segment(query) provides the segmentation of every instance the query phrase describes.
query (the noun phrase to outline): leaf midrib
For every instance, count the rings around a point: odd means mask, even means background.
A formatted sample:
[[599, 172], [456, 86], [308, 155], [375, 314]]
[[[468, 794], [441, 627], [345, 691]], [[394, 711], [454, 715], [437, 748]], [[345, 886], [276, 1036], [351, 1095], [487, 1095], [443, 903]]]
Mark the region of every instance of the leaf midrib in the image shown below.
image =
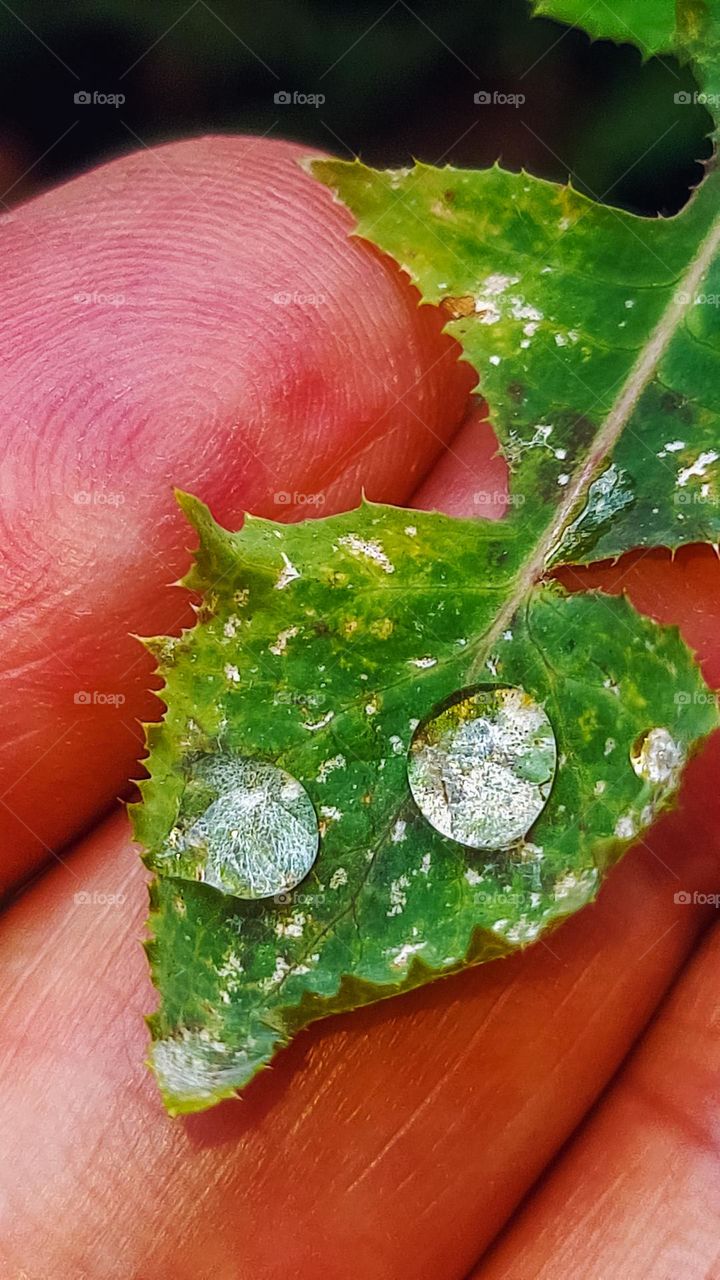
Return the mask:
[[[491, 627], [477, 639], [475, 656], [469, 668], [469, 677], [476, 677], [492, 648], [532, 589], [548, 569], [550, 557], [576, 513], [579, 504], [613, 452], [632, 416], [643, 393], [652, 380], [662, 359], [685, 317], [700, 284], [720, 247], [720, 216], [718, 216], [701, 242], [696, 254], [673, 294], [673, 298], [658, 322], [624, 382], [591, 449], [576, 471], [555, 514], [517, 575], [515, 587]], [[674, 298], [681, 293], [689, 301], [678, 303]]]

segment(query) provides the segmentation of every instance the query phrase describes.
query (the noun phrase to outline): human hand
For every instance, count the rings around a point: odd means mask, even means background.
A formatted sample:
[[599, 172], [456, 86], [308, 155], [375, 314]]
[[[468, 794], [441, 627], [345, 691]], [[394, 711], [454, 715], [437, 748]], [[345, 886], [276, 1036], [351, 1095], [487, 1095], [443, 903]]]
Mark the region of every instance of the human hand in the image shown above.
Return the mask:
[[[688, 1246], [675, 1271], [689, 1277], [711, 1275], [715, 1248], [708, 1205], [716, 1183], [712, 1111], [720, 1057], [711, 1037], [717, 933], [691, 958], [712, 909], [673, 901], [677, 891], [712, 891], [717, 874], [720, 821], [715, 742], [689, 767], [682, 809], [664, 818], [611, 876], [596, 904], [526, 953], [309, 1029], [235, 1102], [183, 1121], [166, 1118], [143, 1062], [147, 1039], [141, 1016], [154, 1004], [140, 945], [146, 899], [142, 867], [119, 814], [95, 828], [50, 866], [51, 850], [88, 826], [111, 804], [141, 750], [135, 718], [159, 715], [159, 703], [146, 693], [152, 665], [128, 632], [152, 633], [191, 623], [186, 599], [165, 587], [186, 567], [189, 536], [171, 498], [172, 482], [198, 493], [223, 523], [236, 526], [244, 510], [301, 516], [308, 501], [276, 502], [276, 495], [322, 495], [324, 514], [354, 504], [363, 483], [372, 497], [471, 514], [474, 493], [505, 483], [489, 429], [475, 411], [455, 436], [472, 382], [432, 308], [422, 308], [397, 270], [367, 245], [345, 240], [349, 220], [296, 165], [297, 148], [221, 138], [129, 157], [27, 206], [9, 223], [8, 355], [3, 388], [12, 503], [6, 517], [8, 635], [3, 690], [5, 884], [42, 865], [41, 874], [0, 920], [4, 981], [2, 1274], [12, 1278], [236, 1280], [299, 1276], [447, 1279], [465, 1276], [533, 1186], [524, 1209], [477, 1271], [478, 1277], [559, 1275], [665, 1277], [669, 1247]], [[656, 554], [565, 579], [629, 592], [638, 609], [679, 624], [714, 684], [720, 675], [720, 569], [710, 549], [691, 549], [672, 560]], [[126, 701], [75, 703], [75, 693], [97, 691]], [[624, 1061], [656, 1009], [652, 1030]], [[551, 1159], [585, 1120], [557, 1164]]]

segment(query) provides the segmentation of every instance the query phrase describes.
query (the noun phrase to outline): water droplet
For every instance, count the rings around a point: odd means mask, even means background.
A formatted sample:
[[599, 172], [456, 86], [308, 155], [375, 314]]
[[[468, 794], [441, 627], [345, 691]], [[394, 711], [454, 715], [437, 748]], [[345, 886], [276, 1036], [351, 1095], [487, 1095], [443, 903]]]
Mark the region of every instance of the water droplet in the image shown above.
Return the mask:
[[508, 847], [525, 835], [545, 807], [555, 774], [557, 755], [554, 733], [543, 708], [522, 689], [508, 686], [490, 686], [458, 692], [421, 723], [412, 739], [408, 759], [408, 779], [414, 800], [427, 820], [438, 832], [472, 848], [499, 849]]
[[647, 782], [674, 787], [684, 763], [684, 751], [666, 728], [655, 727], [642, 734], [636, 741], [631, 750], [630, 757], [632, 766], [636, 774]]
[[310, 799], [302, 785], [285, 770], [268, 763], [233, 755], [207, 754], [190, 759], [190, 774], [183, 797], [181, 818], [168, 843], [166, 871], [177, 876], [205, 883], [226, 894], [245, 899], [261, 899], [289, 891], [308, 875], [317, 855], [319, 840], [318, 822]]

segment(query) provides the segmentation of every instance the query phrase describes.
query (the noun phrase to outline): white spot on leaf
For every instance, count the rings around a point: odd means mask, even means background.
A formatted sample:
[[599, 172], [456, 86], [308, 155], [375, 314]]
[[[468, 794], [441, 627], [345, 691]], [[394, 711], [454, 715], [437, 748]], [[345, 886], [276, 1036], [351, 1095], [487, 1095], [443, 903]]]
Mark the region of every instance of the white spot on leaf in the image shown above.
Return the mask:
[[314, 732], [326, 727], [334, 717], [335, 712], [331, 710], [318, 720], [313, 722], [309, 721], [303, 722], [303, 728], [309, 731]]
[[283, 562], [283, 567], [274, 585], [276, 590], [281, 590], [288, 586], [290, 582], [301, 577], [300, 571], [294, 566], [284, 551], [281, 554]]
[[377, 540], [360, 538], [357, 534], [352, 533], [342, 537], [338, 540], [340, 545], [345, 546], [355, 557], [364, 558], [379, 566], [387, 575], [395, 572], [395, 566], [391, 563], [382, 546]]
[[684, 487], [692, 476], [703, 477], [707, 467], [718, 460], [719, 454], [713, 450], [709, 450], [701, 453], [697, 459], [690, 465], [680, 470], [677, 478], [679, 486]]
[[274, 643], [268, 646], [270, 652], [277, 656], [283, 655], [287, 646], [289, 640], [295, 637], [298, 633], [298, 626], [291, 626], [280, 632], [277, 637]]

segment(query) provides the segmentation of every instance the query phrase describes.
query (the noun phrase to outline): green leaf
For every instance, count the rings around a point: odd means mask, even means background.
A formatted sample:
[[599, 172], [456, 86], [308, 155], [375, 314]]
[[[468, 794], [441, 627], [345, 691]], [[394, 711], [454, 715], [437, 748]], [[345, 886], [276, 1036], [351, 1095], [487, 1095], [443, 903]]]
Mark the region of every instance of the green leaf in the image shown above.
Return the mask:
[[636, 45], [645, 57], [667, 55], [675, 56], [682, 62], [691, 60], [698, 66], [705, 91], [716, 93], [720, 80], [720, 5], [717, 0], [617, 0], [611, 6], [604, 3], [587, 6], [583, 0], [531, 0], [534, 13], [584, 28], [591, 36]]
[[[357, 162], [325, 161], [313, 163], [315, 174], [335, 187], [358, 220], [358, 233], [393, 255], [417, 284], [425, 300], [443, 305], [450, 315], [473, 309], [447, 324], [480, 374], [480, 388], [511, 471], [511, 499], [506, 523], [535, 539], [570, 516], [577, 522], [569, 545], [554, 549], [555, 561], [597, 560], [638, 547], [720, 540], [720, 421], [715, 390], [720, 376], [720, 306], [697, 302], [701, 298], [720, 299], [720, 175], [710, 175], [684, 213], [673, 219], [644, 219], [596, 204], [571, 189], [495, 169], [477, 172], [420, 165], [398, 173], [375, 172]], [[605, 476], [588, 496], [589, 481], [598, 476], [600, 462]]]
[[[717, 721], [716, 707], [678, 633], [639, 617], [624, 599], [568, 595], [546, 575], [555, 564], [590, 562], [634, 548], [719, 540], [720, 429], [717, 399], [720, 309], [697, 298], [720, 293], [718, 176], [711, 173], [678, 218], [648, 220], [594, 204], [573, 190], [497, 169], [479, 173], [421, 166], [389, 175], [334, 160], [312, 165], [355, 214], [359, 233], [393, 255], [415, 280], [425, 300], [441, 304], [479, 378], [511, 474], [508, 513], [500, 522], [466, 521], [369, 504], [347, 514], [287, 527], [249, 517], [239, 534], [222, 530], [199, 501], [180, 495], [201, 542], [187, 585], [203, 598], [197, 627], [178, 638], [150, 641], [165, 682], [166, 720], [148, 728], [150, 776], [133, 820], [153, 872], [150, 960], [162, 1003], [153, 1018], [153, 1066], [171, 1112], [200, 1110], [240, 1089], [299, 1028], [316, 1018], [385, 997], [528, 944], [594, 897], [603, 874], [676, 792], [682, 764]], [[496, 743], [481, 802], [513, 805], [502, 778], [537, 803], [525, 827], [501, 848], [473, 848], [474, 826], [458, 827], [469, 844], [438, 831], [416, 799], [436, 786], [451, 812], [467, 761], [461, 751], [445, 773], [447, 734], [468, 724], [466, 690], [500, 707], [505, 687], [549, 719], [554, 744], [539, 723], [509, 763]], [[593, 10], [593, 34], [619, 38], [626, 22], [643, 52], [708, 53], [716, 27], [700, 27], [700, 9], [636, 2]], [[254, 898], [258, 862], [266, 869], [286, 828], [303, 857], [314, 854], [313, 813], [319, 825], [319, 854], [306, 877], [274, 898]], [[305, 790], [275, 786], [263, 812], [250, 780], [279, 767]], [[573, 16], [574, 4], [544, 3], [542, 12]], [[232, 865], [226, 877], [210, 865], [230, 850]]]
[[[571, 188], [495, 168], [478, 172], [418, 164], [407, 170], [380, 173], [357, 162], [313, 161], [311, 171], [335, 191], [357, 219], [357, 233], [393, 256], [408, 273], [426, 301], [441, 305], [449, 317], [447, 325], [480, 375], [479, 393], [489, 402], [491, 419], [511, 471], [509, 520], [525, 537], [546, 537], [541, 563], [593, 562], [637, 548], [720, 541], [720, 421], [716, 391], [720, 373], [720, 174], [712, 172], [677, 217], [648, 219], [596, 203]], [[547, 0], [537, 10], [554, 17], [576, 18], [595, 35], [631, 41], [644, 51], [692, 56], [707, 85], [714, 85], [720, 63], [720, 4], [665, 4], [641, 0], [585, 8], [576, 0]], [[711, 92], [710, 106], [720, 105], [720, 94]], [[562, 539], [547, 529], [566, 529]]]
[[[171, 1111], [202, 1109], [243, 1085], [300, 1026], [320, 1016], [392, 994], [523, 945], [595, 895], [602, 872], [650, 820], [676, 786], [675, 766], [654, 780], [636, 773], [629, 758], [641, 735], [661, 725], [681, 761], [715, 724], [715, 709], [677, 632], [638, 617], [626, 602], [596, 595], [567, 596], [556, 583], [539, 585], [523, 601], [488, 650], [487, 637], [512, 588], [498, 525], [368, 505], [347, 514], [289, 527], [250, 517], [238, 535], [219, 529], [201, 504], [182, 499], [202, 541], [188, 584], [205, 595], [201, 623], [178, 639], [157, 641], [168, 709], [164, 724], [149, 729], [151, 780], [142, 784], [145, 803], [135, 811], [136, 832], [158, 877], [153, 890], [151, 959], [163, 1006], [153, 1019], [154, 1067]], [[559, 765], [550, 800], [527, 839], [497, 854], [471, 850], [435, 832], [409, 797], [405, 756], [416, 724], [457, 689], [487, 682], [520, 686], [546, 709], [558, 743]], [[177, 876], [177, 838], [198, 815], [190, 784], [194, 760], [207, 754], [265, 760], [286, 769], [307, 791], [321, 824], [321, 855], [307, 879], [286, 900], [242, 901]]]

